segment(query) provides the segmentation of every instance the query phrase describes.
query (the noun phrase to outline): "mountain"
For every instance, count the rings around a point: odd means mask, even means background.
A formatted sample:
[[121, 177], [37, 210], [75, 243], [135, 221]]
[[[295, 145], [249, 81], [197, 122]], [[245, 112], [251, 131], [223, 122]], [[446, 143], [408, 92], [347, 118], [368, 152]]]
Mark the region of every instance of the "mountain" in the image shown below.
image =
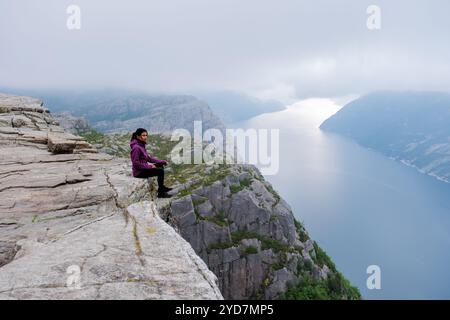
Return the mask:
[[[317, 243], [311, 239], [303, 225], [295, 219], [291, 209], [254, 166], [246, 165], [171, 164], [166, 170], [166, 183], [174, 187], [172, 199], [156, 199], [156, 179], [139, 179], [131, 177], [128, 143], [130, 134], [105, 134], [91, 129], [84, 138], [65, 132], [38, 99], [0, 94], [0, 298], [25, 299], [223, 299], [360, 299], [360, 294], [344, 277]], [[148, 148], [151, 154], [170, 160], [169, 153], [177, 142], [162, 134], [150, 134]], [[99, 152], [93, 147], [103, 148], [111, 154]], [[77, 291], [69, 286], [79, 284]]]
[[74, 117], [71, 113], [67, 112], [63, 112], [59, 113], [53, 113], [53, 117], [65, 131], [69, 132], [73, 134], [78, 135], [84, 134], [92, 131], [92, 128], [84, 117]]
[[415, 167], [420, 171], [450, 183], [450, 94], [439, 92], [376, 92], [362, 97], [346, 105], [334, 115], [322, 123], [320, 127], [323, 130], [337, 133], [352, 139], [361, 145], [375, 150], [411, 166]]
[[195, 93], [196, 96], [208, 103], [214, 113], [218, 115], [225, 123], [234, 123], [247, 120], [258, 115], [265, 113], [280, 111], [284, 109], [284, 105], [280, 102], [273, 100], [264, 101], [238, 92], [230, 91], [219, 91], [215, 92], [201, 92]]
[[31, 91], [26, 90], [17, 92], [21, 94], [32, 94], [40, 99], [56, 113], [69, 113], [69, 116], [82, 117], [89, 121], [92, 127], [103, 132], [112, 133], [133, 131], [137, 128], [142, 127], [153, 133], [170, 132], [175, 129], [182, 128], [193, 132], [193, 125], [196, 120], [202, 121], [203, 130], [214, 128], [224, 130], [224, 126], [220, 119], [212, 112], [208, 104], [190, 95], [149, 94], [137, 91], [117, 90], [96, 90], [76, 92], [66, 91]]

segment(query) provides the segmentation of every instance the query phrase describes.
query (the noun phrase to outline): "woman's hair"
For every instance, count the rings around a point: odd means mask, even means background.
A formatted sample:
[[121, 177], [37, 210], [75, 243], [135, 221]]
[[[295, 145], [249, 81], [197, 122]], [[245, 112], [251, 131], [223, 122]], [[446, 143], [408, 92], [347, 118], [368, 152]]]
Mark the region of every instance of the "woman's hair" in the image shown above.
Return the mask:
[[142, 128], [138, 128], [133, 134], [132, 133], [131, 140], [135, 139], [143, 133], [146, 132], [144, 133], [148, 133], [146, 129]]

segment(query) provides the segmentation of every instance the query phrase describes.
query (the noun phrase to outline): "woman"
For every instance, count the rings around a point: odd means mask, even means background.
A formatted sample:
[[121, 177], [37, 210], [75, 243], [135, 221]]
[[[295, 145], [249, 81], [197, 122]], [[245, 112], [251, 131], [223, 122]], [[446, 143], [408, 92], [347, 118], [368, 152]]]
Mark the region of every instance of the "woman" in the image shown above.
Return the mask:
[[145, 178], [157, 176], [158, 188], [158, 198], [170, 198], [171, 196], [167, 192], [173, 189], [165, 186], [164, 185], [164, 166], [169, 163], [165, 160], [161, 160], [148, 154], [145, 147], [147, 142], [148, 134], [147, 130], [139, 127], [132, 135], [130, 143], [131, 150], [130, 154], [132, 163], [132, 173], [134, 177], [141, 178]]

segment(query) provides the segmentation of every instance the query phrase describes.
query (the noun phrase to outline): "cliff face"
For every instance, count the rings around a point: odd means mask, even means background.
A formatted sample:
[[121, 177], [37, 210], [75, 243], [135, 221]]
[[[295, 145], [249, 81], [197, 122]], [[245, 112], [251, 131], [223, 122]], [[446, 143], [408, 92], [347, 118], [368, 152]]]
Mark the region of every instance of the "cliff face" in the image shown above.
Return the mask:
[[[293, 292], [308, 290], [316, 285], [335, 283], [335, 288], [327, 288], [328, 292], [323, 298], [342, 299], [350, 299], [359, 298], [359, 293], [346, 282], [326, 255], [308, 235], [301, 223], [296, 221], [290, 207], [273, 189], [254, 166], [244, 165], [217, 166], [212, 167], [196, 168], [196, 174], [191, 171], [185, 172], [193, 179], [178, 188], [179, 196], [169, 204], [158, 203], [160, 214], [168, 220], [192, 246], [197, 253], [218, 277], [220, 290], [226, 299], [264, 299], [297, 298], [289, 294], [289, 290]], [[305, 295], [299, 298], [321, 298], [315, 295], [310, 296]]]
[[221, 299], [221, 295], [216, 284], [217, 279], [195, 253], [191, 246], [158, 216], [155, 205], [150, 198], [149, 185], [146, 180], [131, 178], [129, 160], [98, 153], [85, 139], [64, 132], [38, 99], [0, 94], [0, 299]]
[[450, 94], [434, 92], [380, 92], [365, 96], [348, 104], [322, 124], [320, 128], [324, 130], [341, 134], [354, 140], [363, 146], [371, 148], [406, 164], [417, 168], [420, 172], [428, 174], [450, 183]]
[[[308, 261], [312, 262], [310, 254], [314, 254], [313, 242], [309, 240], [304, 229], [299, 226], [299, 231], [303, 237], [302, 242], [296, 228], [293, 215], [287, 203], [278, 196], [255, 168], [250, 166], [231, 166], [227, 168], [207, 168], [206, 174], [219, 175], [217, 180], [207, 184], [191, 185], [183, 191], [189, 194], [173, 201], [167, 211], [167, 217], [220, 279], [219, 286], [226, 299], [247, 299], [251, 298], [274, 299], [286, 291], [288, 282], [295, 282], [297, 269]], [[330, 271], [329, 267], [325, 265], [321, 267], [314, 265], [313, 272], [316, 278], [325, 279]]]
[[[226, 299], [360, 299], [360, 294], [339, 272], [332, 261], [325, 253], [309, 236], [302, 224], [296, 220], [288, 204], [282, 199], [254, 166], [248, 165], [178, 165], [171, 163], [166, 170], [167, 185], [175, 186], [172, 199], [159, 199], [156, 203], [159, 215], [177, 230], [192, 246], [195, 251], [218, 277], [220, 290]], [[90, 142], [112, 155], [129, 157], [128, 135], [105, 135], [94, 131], [86, 136]], [[176, 142], [170, 141], [170, 136], [159, 134], [152, 134], [149, 138], [147, 148], [149, 152], [163, 159], [170, 159], [170, 152]]]

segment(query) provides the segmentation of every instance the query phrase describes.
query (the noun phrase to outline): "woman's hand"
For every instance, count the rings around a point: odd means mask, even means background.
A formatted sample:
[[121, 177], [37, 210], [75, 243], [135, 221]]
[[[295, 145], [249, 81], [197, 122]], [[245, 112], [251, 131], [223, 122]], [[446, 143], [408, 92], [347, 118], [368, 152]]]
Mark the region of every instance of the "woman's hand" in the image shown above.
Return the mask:
[[148, 164], [150, 168], [155, 168], [157, 167], [153, 164], [150, 163]]

